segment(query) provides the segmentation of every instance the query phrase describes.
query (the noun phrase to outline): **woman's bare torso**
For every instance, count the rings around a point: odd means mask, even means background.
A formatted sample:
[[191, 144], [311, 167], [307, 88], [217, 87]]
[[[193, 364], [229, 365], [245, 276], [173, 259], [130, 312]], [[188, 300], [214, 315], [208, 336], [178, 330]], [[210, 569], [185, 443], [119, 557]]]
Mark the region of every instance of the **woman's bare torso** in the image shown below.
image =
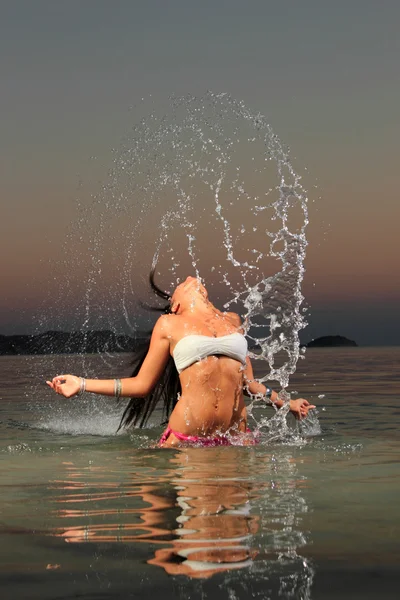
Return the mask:
[[[219, 432], [224, 433], [228, 431], [237, 432], [246, 430], [246, 413], [243, 395], [243, 365], [238, 361], [223, 355], [211, 355], [193, 364], [182, 371], [180, 377], [182, 392], [179, 400], [171, 415], [169, 422], [171, 429], [187, 435], [207, 436]], [[176, 344], [185, 337], [191, 335], [202, 335], [216, 338], [241, 331], [239, 318], [229, 313], [222, 313], [218, 312], [213, 315], [189, 318], [177, 315], [171, 316], [170, 341], [170, 351], [172, 356]]]

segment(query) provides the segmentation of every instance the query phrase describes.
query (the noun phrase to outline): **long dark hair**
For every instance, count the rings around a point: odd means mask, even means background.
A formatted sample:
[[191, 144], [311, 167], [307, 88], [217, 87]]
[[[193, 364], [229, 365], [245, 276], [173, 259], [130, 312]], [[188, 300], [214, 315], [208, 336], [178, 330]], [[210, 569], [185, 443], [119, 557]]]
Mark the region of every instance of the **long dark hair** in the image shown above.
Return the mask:
[[[169, 357], [166, 367], [158, 382], [152, 392], [145, 397], [141, 398], [131, 398], [126, 407], [123, 414], [117, 431], [131, 427], [144, 427], [147, 423], [157, 404], [162, 400], [163, 406], [163, 410], [162, 417], [164, 420], [168, 418], [176, 404], [178, 396], [181, 392], [180, 380], [172, 357]], [[153, 264], [149, 277], [150, 286], [155, 294], [164, 300], [168, 300], [168, 305], [163, 307], [156, 307], [141, 303], [144, 308], [152, 311], [166, 313], [171, 313], [170, 301], [172, 296], [169, 293], [162, 290], [154, 283], [155, 265]], [[134, 354], [131, 366], [133, 370], [130, 376], [135, 377], [138, 373], [148, 352], [150, 342], [151, 332], [148, 338], [137, 350]]]

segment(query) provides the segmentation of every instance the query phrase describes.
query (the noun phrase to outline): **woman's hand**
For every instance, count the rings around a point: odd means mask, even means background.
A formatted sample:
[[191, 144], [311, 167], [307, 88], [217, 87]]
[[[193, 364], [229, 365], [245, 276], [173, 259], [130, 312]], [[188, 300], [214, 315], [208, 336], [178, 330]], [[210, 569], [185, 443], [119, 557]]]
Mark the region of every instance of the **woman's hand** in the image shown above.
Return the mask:
[[52, 381], [46, 381], [50, 388], [51, 388], [57, 393], [64, 396], [64, 397], [69, 398], [75, 395], [80, 392], [81, 386], [81, 378], [73, 375], [60, 375], [53, 378]]
[[308, 416], [308, 411], [316, 407], [317, 406], [310, 404], [306, 399], [300, 398], [295, 400], [290, 400], [290, 412], [294, 415], [296, 419], [300, 420]]

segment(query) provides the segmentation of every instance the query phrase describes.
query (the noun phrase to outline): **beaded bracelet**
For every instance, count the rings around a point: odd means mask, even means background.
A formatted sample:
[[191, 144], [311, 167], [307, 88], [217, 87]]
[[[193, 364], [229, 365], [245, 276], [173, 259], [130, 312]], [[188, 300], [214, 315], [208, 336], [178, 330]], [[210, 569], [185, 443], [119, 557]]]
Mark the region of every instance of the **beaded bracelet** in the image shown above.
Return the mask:
[[266, 391], [264, 395], [263, 396], [264, 401], [269, 405], [273, 405], [272, 399], [272, 394], [273, 390], [270, 387], [266, 386]]

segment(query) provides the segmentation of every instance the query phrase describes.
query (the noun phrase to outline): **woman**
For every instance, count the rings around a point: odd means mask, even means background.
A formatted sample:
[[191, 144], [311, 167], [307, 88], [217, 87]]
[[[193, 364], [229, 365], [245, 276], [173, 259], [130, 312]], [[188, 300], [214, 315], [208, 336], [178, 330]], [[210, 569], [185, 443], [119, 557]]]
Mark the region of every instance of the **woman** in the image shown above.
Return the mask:
[[[260, 396], [269, 400], [279, 408], [284, 403], [273, 390], [254, 380], [252, 367], [247, 354], [247, 344], [240, 319], [237, 314], [220, 312], [209, 300], [206, 289], [199, 279], [190, 276], [176, 288], [172, 296], [158, 289], [153, 280], [154, 270], [149, 279], [157, 294], [169, 301], [168, 313], [160, 317], [154, 327], [146, 356], [135, 371], [135, 376], [123, 379], [109, 380], [85, 379], [71, 375], [61, 375], [46, 383], [54, 390], [67, 398], [86, 391], [103, 395], [133, 398], [124, 413], [121, 425], [136, 424], [142, 415], [141, 426], [145, 423], [157, 401], [168, 386], [165, 373], [169, 362], [173, 359], [179, 378], [181, 392], [170, 416], [167, 428], [162, 435], [160, 446], [169, 447], [190, 443], [201, 445], [226, 445], [248, 430], [243, 392]], [[299, 419], [306, 417], [309, 410], [316, 407], [302, 398], [290, 401], [290, 411]], [[167, 392], [164, 397], [168, 414], [171, 399]], [[160, 379], [162, 391], [158, 395], [153, 392]]]

